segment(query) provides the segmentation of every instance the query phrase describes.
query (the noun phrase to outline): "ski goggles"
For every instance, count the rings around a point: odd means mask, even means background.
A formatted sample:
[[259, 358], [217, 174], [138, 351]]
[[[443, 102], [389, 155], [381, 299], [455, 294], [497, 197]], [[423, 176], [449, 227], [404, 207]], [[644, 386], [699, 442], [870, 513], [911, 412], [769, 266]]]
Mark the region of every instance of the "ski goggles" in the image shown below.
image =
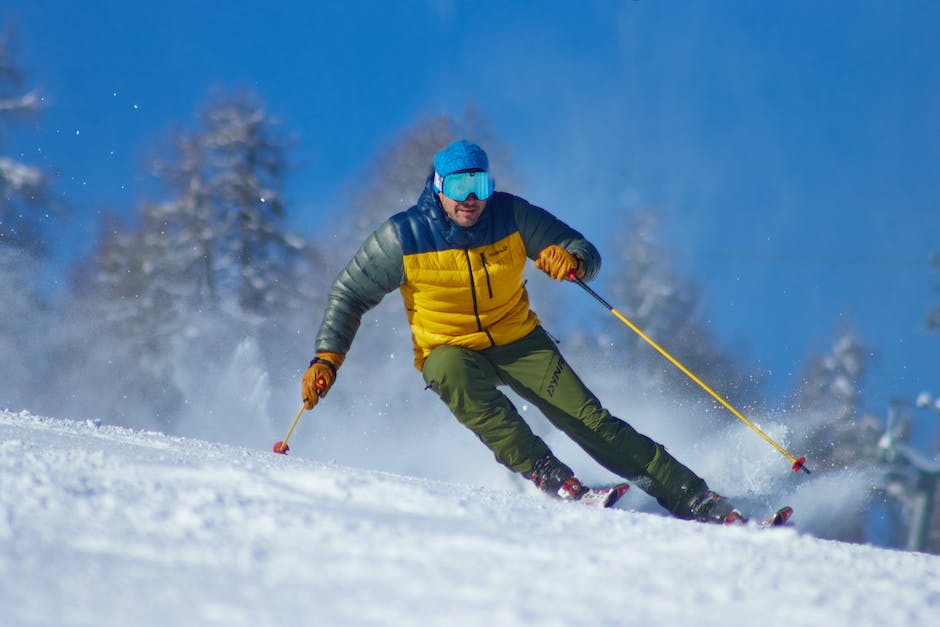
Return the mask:
[[461, 172], [450, 174], [444, 177], [435, 172], [434, 179], [435, 189], [444, 193], [447, 197], [459, 202], [466, 200], [471, 193], [481, 200], [485, 200], [493, 194], [495, 187], [494, 180], [487, 171], [473, 171], [469, 172]]

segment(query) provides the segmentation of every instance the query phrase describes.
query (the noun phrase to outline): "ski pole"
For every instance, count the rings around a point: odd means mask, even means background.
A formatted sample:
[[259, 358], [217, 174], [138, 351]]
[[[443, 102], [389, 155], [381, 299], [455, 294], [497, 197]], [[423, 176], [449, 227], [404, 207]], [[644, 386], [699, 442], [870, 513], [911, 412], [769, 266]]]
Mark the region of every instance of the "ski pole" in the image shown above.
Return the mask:
[[792, 462], [792, 468], [794, 472], [801, 470], [808, 474], [812, 473], [805, 465], [806, 458], [803, 456], [796, 458], [748, 419], [739, 411], [652, 339], [633, 323], [617, 310], [572, 272], [569, 279], [577, 284], [606, 308], [616, 317], [681, 371], [740, 420], [753, 430], [779, 452]]
[[276, 442], [273, 447], [273, 452], [286, 455], [289, 449], [287, 442], [291, 436], [302, 414], [306, 409], [305, 405], [302, 405], [290, 426], [289, 430], [283, 440]]
[[[273, 451], [274, 453], [286, 455], [289, 450], [289, 448], [287, 443], [306, 408], [306, 405], [302, 405], [290, 426], [288, 431], [284, 439], [275, 443], [273, 447]], [[322, 377], [317, 379], [315, 386], [318, 392], [322, 390], [326, 387], [326, 380]]]

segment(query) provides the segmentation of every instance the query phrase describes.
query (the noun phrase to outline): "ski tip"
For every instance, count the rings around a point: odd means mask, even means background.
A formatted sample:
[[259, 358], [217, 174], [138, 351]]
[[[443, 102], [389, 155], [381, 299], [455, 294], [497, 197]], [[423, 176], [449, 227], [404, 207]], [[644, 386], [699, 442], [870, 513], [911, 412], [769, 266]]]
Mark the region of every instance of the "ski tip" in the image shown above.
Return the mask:
[[583, 505], [598, 508], [608, 508], [614, 505], [629, 489], [629, 484], [624, 483], [601, 487], [585, 487], [576, 499], [563, 499]]
[[771, 517], [757, 521], [757, 527], [764, 528], [785, 526], [793, 513], [792, 507], [784, 506], [777, 510]]
[[792, 507], [788, 506], [784, 506], [777, 511], [772, 518], [771, 521], [772, 526], [780, 526], [785, 525], [792, 515], [793, 511]]
[[623, 483], [612, 487], [607, 497], [604, 502], [604, 508], [611, 508], [629, 489], [630, 485], [627, 483]]

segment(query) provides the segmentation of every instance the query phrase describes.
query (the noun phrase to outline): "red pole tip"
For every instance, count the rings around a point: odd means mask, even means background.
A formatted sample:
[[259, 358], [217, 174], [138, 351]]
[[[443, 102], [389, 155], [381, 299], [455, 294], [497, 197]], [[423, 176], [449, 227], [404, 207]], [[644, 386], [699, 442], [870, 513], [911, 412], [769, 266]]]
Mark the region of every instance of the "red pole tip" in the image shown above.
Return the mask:
[[805, 456], [801, 456], [793, 463], [792, 470], [795, 472], [802, 470], [809, 472], [804, 466], [806, 460]]
[[283, 441], [279, 441], [274, 444], [273, 449], [274, 453], [286, 455], [289, 449], [289, 448]]

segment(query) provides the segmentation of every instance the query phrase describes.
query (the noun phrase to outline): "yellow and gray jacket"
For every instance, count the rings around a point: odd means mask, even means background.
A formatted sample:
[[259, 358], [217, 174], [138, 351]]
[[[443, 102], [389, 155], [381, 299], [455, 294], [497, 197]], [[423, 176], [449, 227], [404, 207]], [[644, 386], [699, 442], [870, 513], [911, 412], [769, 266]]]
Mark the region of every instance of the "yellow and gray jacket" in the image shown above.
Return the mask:
[[485, 210], [474, 227], [459, 227], [444, 214], [430, 178], [416, 206], [393, 216], [370, 235], [332, 285], [324, 317], [316, 341], [316, 350], [345, 354], [350, 347], [364, 313], [379, 303], [387, 293], [400, 288], [412, 332], [416, 367], [420, 370], [428, 354], [438, 345], [454, 345], [476, 350], [507, 344], [524, 337], [538, 325], [537, 316], [530, 310], [523, 275], [527, 257], [534, 260], [546, 246], [557, 243], [582, 259], [586, 281], [593, 279], [600, 267], [600, 254], [582, 235], [546, 211], [508, 193], [496, 192], [488, 199]]

